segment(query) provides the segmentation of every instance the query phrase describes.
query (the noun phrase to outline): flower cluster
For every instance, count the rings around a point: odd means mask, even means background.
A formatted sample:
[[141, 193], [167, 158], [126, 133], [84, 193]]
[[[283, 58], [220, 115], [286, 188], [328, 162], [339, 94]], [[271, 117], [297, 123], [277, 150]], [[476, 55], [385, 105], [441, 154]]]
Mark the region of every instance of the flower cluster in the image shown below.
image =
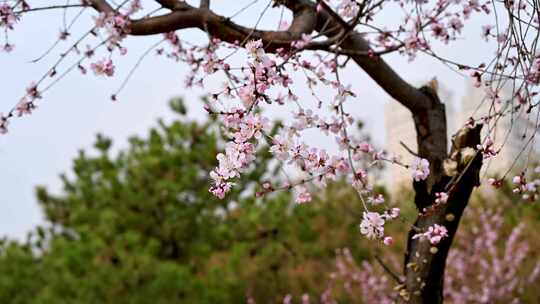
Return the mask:
[[[392, 293], [389, 292], [392, 282], [387, 275], [379, 273], [376, 267], [365, 260], [358, 264], [348, 248], [336, 249], [335, 269], [328, 276], [329, 283], [320, 297], [322, 304], [337, 304], [337, 300], [333, 298], [336, 294], [336, 291], [343, 287], [348, 294], [362, 303], [367, 303], [390, 304], [395, 303]], [[392, 259], [393, 264], [397, 264], [397, 259]]]
[[[35, 83], [32, 83], [27, 87], [25, 96], [20, 100], [15, 109], [16, 116], [30, 115], [36, 107], [35, 101], [39, 98], [41, 98], [41, 95]], [[3, 123], [7, 126], [7, 121]]]
[[[237, 127], [251, 125], [245, 121], [254, 116], [244, 115], [262, 102], [283, 104], [285, 95], [290, 100], [297, 100], [288, 87], [293, 80], [279, 67], [277, 62], [278, 58], [273, 58], [264, 51], [262, 40], [253, 40], [247, 42], [245, 46], [249, 57], [248, 68], [243, 70], [245, 74], [239, 86], [235, 89], [227, 87], [225, 91], [214, 97], [216, 104], [221, 96], [229, 98], [237, 97], [242, 103], [242, 108], [234, 108], [221, 114], [225, 127], [230, 130], [234, 129], [231, 135], [235, 142], [246, 142], [251, 138], [260, 139], [260, 134], [251, 134], [249, 128]], [[336, 116], [329, 118], [324, 118], [314, 115], [312, 111], [300, 109], [294, 116], [293, 122], [288, 126], [284, 126], [279, 133], [272, 137], [268, 136], [271, 144], [270, 151], [279, 160], [293, 165], [312, 176], [311, 180], [320, 185], [324, 185], [327, 179], [335, 179], [338, 174], [346, 174], [351, 173], [349, 161], [342, 155], [329, 155], [326, 150], [312, 147], [299, 140], [301, 132], [310, 128], [317, 128], [328, 134], [336, 134], [338, 142], [346, 143], [348, 141], [342, 132], [343, 127], [352, 122], [350, 117], [345, 120]], [[297, 189], [297, 202], [308, 202], [311, 198], [306, 187]], [[280, 87], [289, 91], [286, 95], [279, 93], [276, 97], [268, 95], [270, 87], [275, 88]], [[315, 69], [311, 65], [305, 62], [300, 62], [297, 67], [308, 70]], [[348, 96], [352, 96], [343, 89], [339, 94], [342, 101]], [[319, 79], [323, 78], [325, 73], [320, 69], [315, 73]], [[222, 189], [215, 186], [221, 184], [222, 180], [218, 178], [211, 189]], [[308, 38], [304, 36], [303, 41], [307, 44]], [[331, 68], [333, 66], [328, 64], [323, 66]], [[287, 55], [287, 60], [293, 58]], [[354, 159], [361, 159], [357, 155]], [[222, 194], [222, 190], [215, 192]], [[337, 82], [331, 85], [338, 86]], [[301, 184], [295, 186], [302, 187]]]
[[[269, 149], [276, 159], [299, 170], [305, 177], [298, 182], [289, 181], [280, 186], [266, 182], [262, 183], [262, 191], [256, 193], [260, 196], [281, 189], [293, 189], [295, 193], [295, 201], [300, 204], [312, 201], [312, 196], [306, 183], [311, 183], [315, 186], [322, 187], [339, 176], [346, 178], [358, 192], [362, 200], [367, 203], [365, 213], [360, 225], [360, 232], [370, 238], [379, 240], [388, 246], [393, 243], [392, 237], [384, 235], [384, 223], [399, 216], [399, 208], [394, 208], [383, 213], [368, 211], [368, 206], [379, 205], [385, 202], [384, 196], [373, 191], [368, 178], [368, 168], [380, 162], [385, 161], [404, 166], [397, 158], [387, 156], [385, 152], [377, 150], [363, 138], [348, 134], [345, 130], [355, 122], [351, 115], [342, 110], [347, 100], [355, 96], [350, 87], [330, 78], [327, 73], [335, 71], [336, 65], [334, 61], [325, 61], [322, 57], [317, 65], [296, 57], [293, 50], [288, 54], [278, 51], [276, 55], [265, 53], [263, 40], [246, 41], [245, 47], [249, 60], [239, 76], [229, 77], [236, 86], [226, 85], [223, 91], [212, 95], [211, 102], [206, 108], [208, 112], [219, 116], [232, 142], [227, 144], [225, 152], [218, 155], [218, 167], [210, 173], [213, 181], [210, 192], [222, 199], [233, 186], [233, 179], [239, 177], [242, 172], [255, 158], [255, 145], [263, 136], [270, 145]], [[308, 86], [319, 84], [327, 85], [336, 91], [331, 107], [332, 113], [328, 118], [315, 113], [313, 109], [306, 109], [297, 103], [298, 99], [289, 86], [293, 81], [285, 71], [285, 67], [290, 64], [294, 70], [302, 70], [308, 78]], [[290, 123], [281, 127], [275, 134], [270, 135], [251, 121], [262, 116], [251, 114], [254, 108], [260, 109], [263, 103], [283, 105], [288, 100], [294, 102], [299, 108], [294, 114]], [[301, 139], [303, 133], [315, 129], [326, 135], [334, 137], [340, 151], [333, 155], [326, 150], [312, 146]], [[425, 179], [429, 174], [429, 161], [420, 158], [413, 164], [416, 180]], [[176, 35], [168, 34], [165, 39], [173, 46], [179, 59], [185, 57], [190, 52], [182, 48]], [[216, 64], [223, 64], [218, 57], [210, 59], [205, 55], [199, 60], [191, 59], [195, 69], [209, 64], [209, 60]], [[224, 99], [231, 99], [239, 102], [231, 107], [225, 106]], [[303, 36], [303, 43], [309, 43], [309, 36]], [[203, 68], [208, 75], [213, 72]], [[229, 70], [229, 76], [237, 72]]]
[[427, 239], [432, 245], [436, 245], [437, 244], [444, 238], [448, 236], [448, 232], [445, 226], [434, 224], [431, 226], [427, 228], [429, 229], [425, 232], [416, 234], [413, 237], [413, 239]]
[[[503, 234], [504, 219], [502, 215], [502, 209], [492, 210], [473, 210], [470, 216], [474, 216], [477, 223], [474, 228], [467, 231], [460, 230], [456, 236], [457, 244], [450, 250], [448, 258], [444, 292], [445, 299], [453, 303], [520, 303], [519, 299], [524, 290], [536, 283], [540, 274], [540, 261], [535, 261], [527, 238], [522, 238], [526, 228], [523, 223], [514, 227], [508, 235]], [[534, 264], [530, 267], [522, 267], [529, 258], [533, 258]]]
[[130, 30], [130, 23], [129, 16], [124, 14], [116, 13], [101, 13], [95, 20], [95, 24], [96, 28], [101, 29], [105, 29], [108, 35], [109, 47], [111, 50], [115, 48], [121, 40], [122, 40], [129, 34]]
[[226, 126], [231, 134], [231, 136], [234, 140], [226, 144], [225, 153], [219, 153], [217, 157], [219, 164], [210, 174], [213, 184], [209, 191], [219, 198], [224, 198], [225, 194], [231, 189], [232, 184], [231, 179], [239, 177], [241, 172], [247, 168], [255, 159], [255, 145], [249, 141], [259, 139], [263, 136], [262, 133], [268, 129], [268, 120], [256, 114], [240, 115], [230, 114], [226, 120]]

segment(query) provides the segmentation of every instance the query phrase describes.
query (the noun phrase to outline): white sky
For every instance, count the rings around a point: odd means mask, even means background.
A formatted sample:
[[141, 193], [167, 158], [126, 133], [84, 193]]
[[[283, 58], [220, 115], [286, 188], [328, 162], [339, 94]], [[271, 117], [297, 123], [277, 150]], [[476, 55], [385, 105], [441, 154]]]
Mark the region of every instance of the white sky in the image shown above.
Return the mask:
[[[101, 132], [114, 139], [115, 148], [125, 147], [128, 135], [146, 134], [146, 130], [160, 117], [169, 119], [173, 117], [167, 106], [168, 98], [175, 96], [184, 96], [190, 107], [191, 117], [204, 118], [202, 106], [198, 98], [204, 92], [184, 89], [183, 80], [187, 70], [186, 65], [150, 55], [141, 65], [115, 104], [108, 97], [114, 92], [138, 57], [157, 37], [131, 37], [126, 40], [130, 55], [115, 61], [118, 76], [112, 79], [99, 78], [92, 75], [82, 76], [76, 71], [56, 85], [39, 103], [39, 107], [33, 115], [14, 119], [10, 122], [10, 132], [0, 137], [0, 236], [21, 238], [36, 225], [44, 221], [33, 191], [36, 185], [44, 185], [55, 192], [60, 190], [59, 173], [71, 171], [71, 162], [81, 148], [87, 149], [91, 147], [96, 133]], [[29, 83], [39, 78], [57, 58], [57, 53], [36, 64], [28, 63], [32, 59], [37, 57], [53, 43], [60, 28], [61, 12], [53, 13], [36, 13], [25, 17], [11, 34], [11, 41], [17, 46], [12, 54], [0, 53], [0, 111], [5, 113], [19, 100]], [[382, 145], [384, 134], [384, 105], [390, 98], [357, 67], [352, 64], [341, 74], [345, 82], [349, 82], [357, 95], [352, 112], [366, 123], [375, 141]], [[453, 92], [454, 98], [461, 98], [465, 87], [465, 79], [433, 59], [421, 57], [412, 62], [398, 55], [391, 55], [384, 58], [407, 80], [418, 85], [436, 75], [441, 84]], [[440, 46], [440, 54], [469, 63], [476, 63], [492, 54], [480, 37], [480, 25], [486, 24], [485, 20], [472, 20], [471, 29], [463, 33], [467, 39], [451, 43], [451, 47]], [[253, 25], [265, 1], [261, 0], [255, 8], [236, 19], [244, 25]], [[226, 15], [236, 9], [227, 7], [224, 1], [213, 0], [212, 5], [215, 10]], [[262, 23], [275, 25], [278, 14], [269, 14]], [[179, 33], [195, 42], [203, 37], [192, 32], [187, 34]], [[391, 24], [397, 19], [389, 13], [385, 18]], [[60, 50], [64, 50], [68, 45], [61, 45]], [[245, 4], [251, 1], [237, 1]]]

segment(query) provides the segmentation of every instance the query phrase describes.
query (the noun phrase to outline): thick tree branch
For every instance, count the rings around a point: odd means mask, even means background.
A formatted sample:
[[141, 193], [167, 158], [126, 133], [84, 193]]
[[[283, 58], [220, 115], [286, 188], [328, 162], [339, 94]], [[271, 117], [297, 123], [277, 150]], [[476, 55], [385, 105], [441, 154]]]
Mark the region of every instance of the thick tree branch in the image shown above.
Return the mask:
[[254, 39], [262, 39], [268, 51], [273, 51], [281, 47], [290, 47], [290, 43], [299, 39], [303, 33], [310, 33], [314, 30], [316, 22], [316, 16], [311, 12], [307, 10], [303, 10], [295, 13], [294, 19], [290, 27], [287, 31], [264, 31], [251, 29], [237, 24], [222, 16], [220, 16], [207, 9], [192, 8], [182, 11], [174, 11], [165, 15], [132, 21], [130, 34], [135, 35], [149, 35], [161, 33], [187, 28], [198, 28], [204, 31], [208, 31], [209, 34], [229, 43], [242, 42], [248, 36]]
[[187, 5], [183, 2], [178, 0], [155, 0], [163, 7], [172, 10], [176, 10], [180, 9], [184, 6]]
[[[150, 35], [164, 33], [181, 29], [192, 28], [198, 28], [204, 31], [208, 31], [209, 34], [229, 43], [236, 43], [244, 41], [247, 36], [253, 39], [262, 39], [267, 51], [272, 52], [279, 48], [289, 48], [291, 43], [301, 38], [301, 34], [309, 34], [315, 29], [316, 21], [316, 16], [315, 11], [308, 7], [296, 5], [292, 5], [293, 9], [294, 17], [292, 24], [287, 31], [267, 31], [257, 30], [242, 26], [233, 22], [228, 18], [218, 15], [206, 8], [196, 8], [184, 2], [180, 2], [171, 0], [160, 0], [159, 3], [174, 11], [164, 15], [135, 20], [131, 20], [131, 35]], [[92, 0], [92, 7], [101, 12], [112, 12], [113, 10], [106, 1], [100, 0]]]
[[210, 5], [210, 0], [201, 0], [200, 2], [200, 6], [198, 7], [203, 8], [209, 9]]
[[97, 10], [97, 11], [106, 13], [110, 13], [114, 12], [114, 8], [108, 4], [109, 3], [105, 0], [91, 0], [90, 2], [92, 7]]

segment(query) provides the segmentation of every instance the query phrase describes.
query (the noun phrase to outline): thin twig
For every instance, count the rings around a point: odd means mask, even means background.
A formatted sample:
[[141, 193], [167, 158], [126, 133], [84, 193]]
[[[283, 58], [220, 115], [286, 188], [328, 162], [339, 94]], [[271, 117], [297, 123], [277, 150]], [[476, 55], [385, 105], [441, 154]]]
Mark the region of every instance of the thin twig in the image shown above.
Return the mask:
[[378, 255], [374, 255], [376, 260], [387, 273], [399, 284], [403, 284], [403, 282], [400, 277], [387, 266]]

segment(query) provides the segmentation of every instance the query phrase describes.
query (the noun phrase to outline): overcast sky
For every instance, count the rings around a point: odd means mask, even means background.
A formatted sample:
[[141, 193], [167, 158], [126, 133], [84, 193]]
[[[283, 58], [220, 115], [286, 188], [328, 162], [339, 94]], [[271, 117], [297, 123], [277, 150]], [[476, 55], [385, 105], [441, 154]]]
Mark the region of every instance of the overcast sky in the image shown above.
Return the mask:
[[[144, 135], [149, 127], [154, 125], [157, 118], [169, 119], [173, 117], [167, 106], [168, 98], [175, 96], [184, 96], [189, 105], [191, 116], [200, 119], [204, 117], [201, 104], [198, 100], [205, 90], [188, 90], [183, 88], [183, 80], [187, 69], [186, 65], [150, 55], [140, 66], [117, 101], [112, 103], [109, 97], [119, 85], [130, 68], [150, 44], [157, 41], [158, 37], [129, 37], [126, 42], [129, 52], [128, 56], [117, 61], [117, 77], [104, 79], [91, 75], [83, 76], [76, 71], [68, 76], [47, 92], [33, 115], [12, 120], [9, 133], [0, 137], [0, 234], [15, 238], [21, 238], [36, 225], [43, 222], [42, 214], [37, 204], [34, 191], [36, 185], [44, 185], [56, 192], [61, 190], [58, 174], [71, 171], [71, 161], [81, 148], [87, 149], [91, 147], [96, 133], [101, 132], [113, 138], [117, 149], [125, 146], [128, 136], [136, 134]], [[57, 52], [37, 63], [28, 63], [47, 49], [54, 41], [60, 28], [61, 12], [53, 13], [36, 13], [25, 17], [11, 34], [11, 41], [16, 44], [14, 52], [10, 54], [0, 53], [0, 111], [5, 113], [20, 99], [29, 83], [39, 78], [57, 58]], [[353, 113], [366, 122], [368, 128], [377, 143], [383, 144], [384, 105], [390, 98], [355, 66], [351, 65], [342, 73], [344, 81], [351, 83], [357, 95]], [[385, 58], [403, 77], [412, 83], [419, 84], [435, 76], [443, 86], [452, 91], [455, 99], [459, 99], [464, 91], [466, 79], [432, 59], [421, 57], [412, 62], [398, 55], [391, 55]], [[452, 43], [450, 48], [440, 47], [441, 54], [467, 62], [478, 63], [490, 50], [480, 37], [480, 28], [487, 20], [477, 19], [472, 21], [472, 29], [465, 32], [466, 39]], [[245, 25], [252, 25], [266, 1], [262, 1], [249, 13], [237, 16], [237, 20]], [[211, 5], [220, 13], [230, 15], [235, 9], [224, 5], [224, 1], [213, 0]], [[263, 19], [262, 24], [275, 24], [279, 14], [271, 13]], [[182, 37], [196, 41], [205, 37], [193, 32], [185, 34], [181, 33]], [[391, 25], [396, 17], [389, 14], [385, 17]], [[82, 19], [80, 28], [87, 26], [90, 18]], [[65, 50], [68, 45], [61, 45], [59, 50]], [[245, 4], [251, 1], [237, 1]]]

